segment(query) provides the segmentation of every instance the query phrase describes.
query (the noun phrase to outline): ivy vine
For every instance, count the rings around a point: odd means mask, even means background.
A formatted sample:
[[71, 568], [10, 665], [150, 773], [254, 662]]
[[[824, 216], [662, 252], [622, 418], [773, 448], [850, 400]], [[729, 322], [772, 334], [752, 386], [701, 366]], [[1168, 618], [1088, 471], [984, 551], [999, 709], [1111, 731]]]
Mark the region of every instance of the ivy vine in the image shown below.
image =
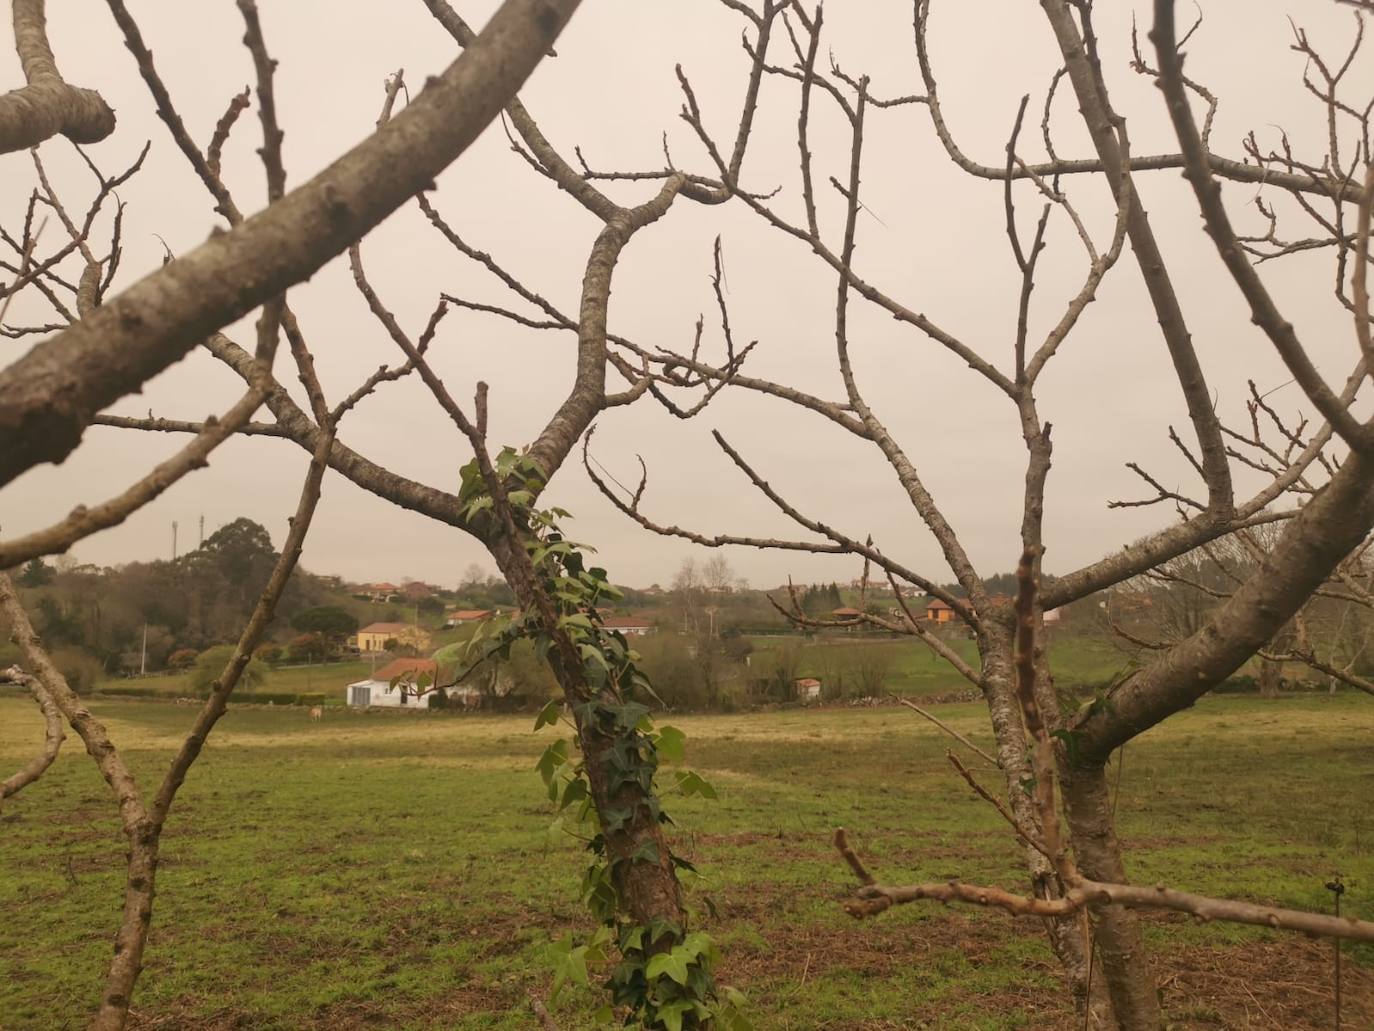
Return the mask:
[[[551, 603], [557, 625], [549, 626], [545, 612], [525, 611], [518, 618], [481, 624], [468, 645], [469, 662], [508, 657], [513, 643], [531, 639], [542, 660], [571, 642], [588, 688], [584, 696], [571, 700], [576, 727], [593, 728], [611, 745], [608, 751], [611, 795], [630, 783], [638, 788], [638, 802], [658, 824], [672, 823], [659, 800], [664, 793], [716, 799], [715, 789], [697, 773], [678, 769], [665, 789], [660, 765], [682, 761], [686, 735], [674, 726], [655, 726], [648, 701], [660, 701], [623, 634], [604, 625], [597, 606], [622, 599], [603, 568], [587, 565], [585, 555], [595, 550], [566, 538], [558, 522], [571, 516], [565, 509], [534, 507], [545, 481], [541, 467], [526, 455], [505, 447], [492, 466], [542, 592]], [[752, 1031], [739, 992], [714, 981], [718, 950], [709, 935], [664, 920], [638, 926], [627, 917], [615, 884], [618, 863], [661, 862], [655, 842], [647, 840], [634, 855], [612, 858], [604, 834], [617, 832], [639, 814], [626, 808], [598, 810], [577, 734], [550, 743], [536, 764], [556, 816], [549, 832], [584, 840], [590, 860], [581, 880], [581, 897], [600, 927], [580, 944], [571, 934], [550, 946], [555, 995], [567, 985], [589, 986], [589, 966], [603, 965], [618, 957], [605, 984], [612, 1000], [596, 1014], [599, 1024], [612, 1024], [619, 1009], [624, 1024], [669, 1031], [709, 1027], [723, 1031]], [[476, 460], [463, 468], [459, 500], [470, 523], [498, 505]], [[564, 721], [562, 700], [552, 700], [537, 714], [535, 731]], [[696, 872], [683, 856], [667, 856], [675, 871]]]

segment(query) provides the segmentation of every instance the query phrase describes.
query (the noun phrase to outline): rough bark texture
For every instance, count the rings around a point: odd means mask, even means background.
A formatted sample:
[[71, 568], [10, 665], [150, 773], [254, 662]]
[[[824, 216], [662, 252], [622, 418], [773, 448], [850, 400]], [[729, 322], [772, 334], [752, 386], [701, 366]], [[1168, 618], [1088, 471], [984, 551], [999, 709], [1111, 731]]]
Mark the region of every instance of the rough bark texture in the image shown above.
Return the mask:
[[[1158, 993], [1134, 912], [1119, 905], [1108, 905], [1095, 909], [1095, 943], [1103, 975], [1120, 1031], [1158, 1031], [1164, 1026]], [[1060, 763], [1060, 782], [1074, 853], [1081, 874], [1092, 880], [1121, 884], [1127, 882], [1118, 838], [1103, 766], [1069, 768]]]
[[60, 74], [47, 39], [44, 0], [13, 0], [13, 22], [16, 47], [28, 85], [0, 96], [0, 154], [31, 148], [59, 133], [76, 143], [93, 143], [108, 137], [115, 129], [115, 114], [97, 92], [68, 85]]
[[[626, 916], [636, 925], [647, 926], [656, 921], [665, 921], [683, 928], [686, 920], [680, 889], [672, 864], [669, 847], [660, 824], [646, 805], [650, 797], [631, 784], [612, 792], [609, 787], [611, 772], [609, 757], [614, 740], [579, 721], [578, 736], [586, 761], [591, 793], [600, 814], [619, 809], [632, 811], [633, 816], [618, 830], [608, 832], [603, 822], [602, 831], [606, 838], [607, 857], [613, 864], [613, 881]], [[630, 860], [651, 842], [657, 853], [658, 861]]]
[[551, 478], [591, 422], [604, 409], [607, 352], [606, 335], [612, 277], [622, 250], [638, 230], [656, 221], [666, 213], [680, 190], [683, 180], [673, 176], [651, 202], [632, 209], [615, 209], [594, 244], [585, 269], [578, 323], [578, 358], [577, 373], [572, 390], [531, 448], [531, 455], [545, 470], [547, 478]]
[[[1014, 817], [1025, 827], [1038, 828], [1038, 822], [1030, 796], [1024, 791], [1021, 779], [1030, 773], [1024, 730], [1013, 686], [1013, 639], [1009, 628], [985, 617], [978, 641], [982, 664], [982, 688], [997, 746], [997, 759], [1005, 775], [1007, 797]], [[1089, 971], [1090, 959], [1081, 916], [1046, 920], [1046, 932], [1053, 950], [1061, 963], [1078, 1011], [1088, 1010], [1089, 1029], [1107, 1029], [1115, 1027], [1102, 978], [1093, 979]], [[1055, 872], [1047, 858], [1035, 848], [1026, 845], [1024, 855], [1036, 898], [1055, 898], [1058, 894]]]
[[433, 79], [409, 107], [326, 170], [256, 216], [148, 276], [80, 322], [41, 343], [0, 374], [0, 487], [39, 461], [59, 462], [71, 452], [94, 415], [182, 357], [210, 334], [308, 276], [370, 230], [405, 201], [423, 189], [474, 140], [523, 83], [578, 5], [579, 0], [507, 0], [479, 37], [442, 75]]
[[1273, 660], [1261, 658], [1260, 669], [1257, 684], [1261, 697], [1272, 698], [1279, 696], [1282, 670], [1282, 664]]

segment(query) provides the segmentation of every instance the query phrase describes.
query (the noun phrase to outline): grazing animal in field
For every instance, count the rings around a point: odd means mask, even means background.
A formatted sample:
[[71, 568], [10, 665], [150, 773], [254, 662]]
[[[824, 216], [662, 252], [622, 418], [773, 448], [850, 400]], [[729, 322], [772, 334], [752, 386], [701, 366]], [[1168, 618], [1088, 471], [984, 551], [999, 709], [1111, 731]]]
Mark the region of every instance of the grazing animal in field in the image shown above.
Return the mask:
[[309, 716], [312, 721], [320, 721], [323, 717], [323, 706], [315, 706], [310, 709]]

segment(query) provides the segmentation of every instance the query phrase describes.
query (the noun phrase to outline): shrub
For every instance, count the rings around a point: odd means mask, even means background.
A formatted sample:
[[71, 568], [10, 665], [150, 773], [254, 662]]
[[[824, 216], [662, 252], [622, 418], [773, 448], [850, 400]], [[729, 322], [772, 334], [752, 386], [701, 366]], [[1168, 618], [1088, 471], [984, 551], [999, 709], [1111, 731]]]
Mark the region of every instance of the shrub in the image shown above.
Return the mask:
[[99, 681], [104, 671], [103, 666], [97, 658], [85, 650], [75, 647], [60, 647], [51, 653], [52, 661], [74, 691], [81, 693], [89, 690]]
[[287, 656], [294, 661], [320, 661], [328, 655], [331, 649], [328, 639], [322, 633], [306, 633], [293, 638], [287, 647]]
[[[203, 696], [208, 695], [212, 684], [224, 669], [236, 649], [231, 645], [218, 645], [201, 653], [192, 672], [189, 685], [193, 693]], [[261, 685], [266, 681], [267, 671], [263, 663], [252, 658], [245, 667], [237, 685], [239, 689], [251, 690]]]
[[188, 669], [195, 663], [198, 653], [195, 649], [185, 648], [173, 651], [166, 660], [169, 668], [177, 670]]
[[255, 658], [270, 665], [275, 665], [281, 662], [285, 656], [285, 650], [279, 644], [267, 643], [259, 646], [254, 653]]

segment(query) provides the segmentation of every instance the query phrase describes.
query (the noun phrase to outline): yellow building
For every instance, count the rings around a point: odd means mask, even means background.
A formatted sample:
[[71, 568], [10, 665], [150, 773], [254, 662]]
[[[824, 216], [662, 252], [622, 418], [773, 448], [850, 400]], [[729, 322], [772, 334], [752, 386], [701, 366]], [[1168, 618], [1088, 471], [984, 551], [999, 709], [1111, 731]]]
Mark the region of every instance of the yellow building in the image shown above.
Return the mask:
[[387, 641], [394, 641], [399, 645], [413, 647], [419, 651], [426, 651], [430, 648], [431, 636], [427, 630], [414, 625], [399, 623], [374, 623], [360, 629], [357, 634], [358, 651], [364, 653], [385, 651]]
[[937, 598], [931, 601], [926, 608], [926, 619], [931, 622], [942, 623], [952, 622], [956, 617], [956, 613], [954, 609], [942, 600]]

